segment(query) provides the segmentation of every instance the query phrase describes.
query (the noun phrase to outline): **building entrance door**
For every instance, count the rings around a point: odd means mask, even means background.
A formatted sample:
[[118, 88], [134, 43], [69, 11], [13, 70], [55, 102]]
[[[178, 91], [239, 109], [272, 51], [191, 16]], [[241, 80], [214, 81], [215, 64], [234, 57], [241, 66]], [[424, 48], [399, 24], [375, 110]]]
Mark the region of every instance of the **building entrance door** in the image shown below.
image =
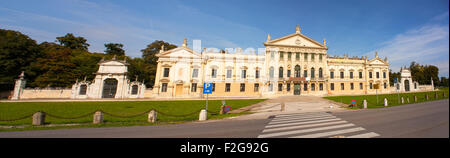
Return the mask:
[[104, 82], [103, 87], [102, 98], [115, 98], [115, 96], [117, 89], [117, 85], [118, 81], [116, 79], [112, 78], [107, 78], [109, 79], [105, 79]]
[[405, 88], [406, 93], [407, 92], [411, 90], [410, 89], [409, 80], [405, 80], [404, 82]]
[[294, 95], [300, 95], [300, 84], [299, 83], [295, 83], [294, 86]]
[[183, 84], [177, 84], [176, 87], [176, 92], [175, 96], [181, 96], [183, 93]]

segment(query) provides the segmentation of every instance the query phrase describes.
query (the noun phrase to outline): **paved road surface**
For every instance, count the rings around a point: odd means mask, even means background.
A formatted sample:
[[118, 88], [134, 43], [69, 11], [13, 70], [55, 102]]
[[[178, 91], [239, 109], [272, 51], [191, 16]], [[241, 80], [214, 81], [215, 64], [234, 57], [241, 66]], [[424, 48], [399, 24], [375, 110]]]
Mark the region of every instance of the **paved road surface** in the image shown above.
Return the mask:
[[268, 113], [267, 117], [260, 117], [249, 119], [236, 118], [221, 120], [172, 125], [121, 127], [50, 130], [10, 132], [0, 132], [0, 137], [34, 137], [45, 138], [49, 137], [53, 138], [68, 137], [72, 138], [105, 137], [146, 137], [195, 138], [200, 137], [213, 138], [217, 137], [226, 138], [245, 138], [268, 137], [360, 137], [365, 138], [376, 137], [440, 137], [449, 138], [449, 99], [387, 108], [364, 110], [358, 110], [347, 112], [339, 111], [331, 113], [322, 112], [296, 113]]

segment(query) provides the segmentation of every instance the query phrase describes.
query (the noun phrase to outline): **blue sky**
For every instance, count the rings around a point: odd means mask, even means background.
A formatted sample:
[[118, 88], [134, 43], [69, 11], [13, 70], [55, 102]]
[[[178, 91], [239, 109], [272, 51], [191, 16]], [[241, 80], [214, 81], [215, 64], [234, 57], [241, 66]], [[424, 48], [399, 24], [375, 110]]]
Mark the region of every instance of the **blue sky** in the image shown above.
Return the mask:
[[125, 1], [111, 0], [44, 0], [34, 1], [16, 0], [12, 1], [0, 1], [0, 28], [16, 30], [28, 35], [39, 42], [48, 41], [55, 41], [56, 37], [70, 33], [85, 37], [90, 45], [89, 51], [104, 52], [104, 43], [123, 43], [127, 55], [135, 57], [141, 57], [141, 50], [155, 40], [163, 40], [180, 46], [184, 38], [188, 38], [188, 42], [192, 47], [192, 39], [202, 40], [202, 47], [229, 48], [261, 48], [269, 32], [273, 39], [281, 37], [295, 32], [295, 27], [298, 23], [302, 29], [302, 33], [319, 42], [326, 38], [329, 49], [327, 54], [334, 55], [367, 56], [372, 59], [375, 51], [379, 51], [379, 56], [383, 57], [387, 56], [393, 70], [398, 71], [401, 66], [408, 66], [412, 60], [423, 64], [431, 64], [440, 67], [440, 76], [449, 76], [449, 0], [338, 0], [291, 1], [263, 0], [167, 0], [162, 1], [138, 0]]

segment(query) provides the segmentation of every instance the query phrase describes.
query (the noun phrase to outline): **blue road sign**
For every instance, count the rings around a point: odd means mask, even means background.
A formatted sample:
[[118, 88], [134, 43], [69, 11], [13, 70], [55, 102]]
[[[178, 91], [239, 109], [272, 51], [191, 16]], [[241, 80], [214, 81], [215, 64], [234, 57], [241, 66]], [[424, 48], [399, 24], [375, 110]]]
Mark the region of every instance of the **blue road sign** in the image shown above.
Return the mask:
[[212, 92], [212, 85], [214, 84], [210, 83], [204, 83], [203, 88], [203, 94], [211, 94]]
[[230, 106], [226, 106], [224, 109], [225, 113], [229, 112], [231, 110]]
[[397, 77], [394, 77], [394, 83], [397, 83], [398, 82]]
[[356, 105], [356, 100], [352, 100], [352, 105]]

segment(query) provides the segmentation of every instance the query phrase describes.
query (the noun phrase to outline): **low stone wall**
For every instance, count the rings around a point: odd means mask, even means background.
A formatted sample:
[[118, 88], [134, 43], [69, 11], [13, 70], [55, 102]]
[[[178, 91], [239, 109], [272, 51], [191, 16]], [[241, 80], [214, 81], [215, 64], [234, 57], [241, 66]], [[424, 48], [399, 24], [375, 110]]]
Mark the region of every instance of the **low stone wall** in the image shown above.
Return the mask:
[[418, 87], [418, 91], [432, 91], [433, 90], [433, 86], [431, 85], [419, 85]]
[[20, 95], [20, 99], [30, 99], [57, 98], [65, 99], [66, 98], [70, 98], [72, 90], [70, 89], [24, 89], [21, 96]]

